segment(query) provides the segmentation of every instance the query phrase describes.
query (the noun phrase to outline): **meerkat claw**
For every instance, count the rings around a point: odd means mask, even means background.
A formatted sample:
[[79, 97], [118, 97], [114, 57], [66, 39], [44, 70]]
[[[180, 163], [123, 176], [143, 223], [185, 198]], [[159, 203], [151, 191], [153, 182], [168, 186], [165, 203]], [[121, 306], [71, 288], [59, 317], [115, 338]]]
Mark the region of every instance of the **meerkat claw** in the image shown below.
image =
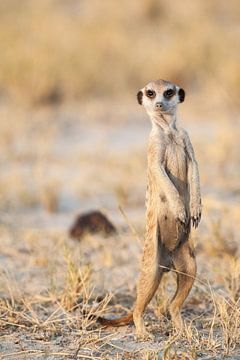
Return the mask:
[[197, 218], [193, 217], [192, 218], [192, 224], [195, 229], [197, 226]]

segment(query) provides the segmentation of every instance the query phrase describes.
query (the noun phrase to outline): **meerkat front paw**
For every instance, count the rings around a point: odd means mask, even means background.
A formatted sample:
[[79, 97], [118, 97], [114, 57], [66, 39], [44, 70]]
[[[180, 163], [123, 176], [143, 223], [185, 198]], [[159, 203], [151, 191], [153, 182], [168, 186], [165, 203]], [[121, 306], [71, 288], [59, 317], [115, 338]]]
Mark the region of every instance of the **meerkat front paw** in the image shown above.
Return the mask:
[[194, 201], [191, 205], [190, 208], [191, 214], [191, 218], [192, 224], [194, 228], [197, 228], [199, 224], [200, 223], [202, 210], [201, 201], [197, 202], [198, 201]]
[[187, 222], [187, 216], [185, 208], [183, 203], [180, 199], [177, 203], [175, 209], [174, 207], [175, 212], [175, 216], [176, 220], [180, 222], [181, 224], [185, 225]]

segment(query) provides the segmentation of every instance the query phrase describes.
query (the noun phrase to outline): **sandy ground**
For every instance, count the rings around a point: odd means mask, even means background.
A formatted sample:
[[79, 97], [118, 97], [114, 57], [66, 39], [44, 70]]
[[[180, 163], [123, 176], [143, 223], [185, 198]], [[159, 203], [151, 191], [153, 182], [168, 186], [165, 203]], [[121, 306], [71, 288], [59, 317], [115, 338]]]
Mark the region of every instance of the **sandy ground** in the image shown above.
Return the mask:
[[[0, 229], [0, 359], [228, 359], [240, 359], [239, 331], [240, 327], [239, 303], [240, 289], [239, 239], [240, 221], [239, 201], [240, 197], [239, 185], [240, 159], [238, 143], [240, 127], [223, 119], [214, 118], [207, 120], [187, 112], [184, 124], [189, 132], [195, 147], [201, 174], [204, 210], [201, 225], [192, 235], [196, 248], [198, 267], [198, 277], [183, 310], [186, 326], [183, 334], [176, 333], [168, 319], [159, 313], [161, 306], [174, 291], [174, 274], [168, 275], [145, 313], [149, 331], [154, 334], [155, 340], [147, 342], [136, 342], [132, 325], [116, 329], [102, 329], [90, 315], [100, 313], [108, 316], [122, 314], [131, 309], [134, 299], [145, 223], [146, 145], [150, 126], [144, 113], [133, 107], [126, 109], [116, 106], [115, 112], [109, 112], [108, 107], [95, 105], [83, 108], [75, 107], [21, 111], [1, 107], [1, 129], [3, 136], [0, 155], [1, 176], [0, 181], [1, 218]], [[117, 226], [119, 234], [106, 238], [100, 234], [87, 236], [80, 242], [69, 239], [67, 231], [77, 213], [93, 209], [102, 209]], [[124, 214], [119, 210], [119, 205], [123, 208]]]

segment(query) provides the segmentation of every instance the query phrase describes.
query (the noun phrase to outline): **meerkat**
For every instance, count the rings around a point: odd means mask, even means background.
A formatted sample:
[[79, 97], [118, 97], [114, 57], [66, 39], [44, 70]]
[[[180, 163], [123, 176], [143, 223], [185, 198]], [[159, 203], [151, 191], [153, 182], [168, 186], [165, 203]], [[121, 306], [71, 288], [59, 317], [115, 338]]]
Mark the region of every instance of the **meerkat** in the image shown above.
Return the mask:
[[137, 295], [133, 312], [123, 318], [110, 320], [111, 319], [100, 318], [100, 323], [104, 325], [119, 326], [124, 325], [133, 321], [135, 325], [137, 338], [148, 338], [150, 334], [146, 330], [143, 319], [143, 313], [157, 290], [164, 273], [172, 269], [177, 273], [177, 287], [174, 295], [167, 308], [174, 326], [181, 330], [183, 324], [180, 312], [183, 304], [192, 288], [196, 274], [196, 261], [193, 247], [190, 241], [190, 234], [191, 226], [196, 228], [200, 222], [202, 209], [198, 166], [190, 139], [186, 131], [177, 125], [177, 106], [185, 100], [185, 91], [177, 85], [165, 80], [158, 80], [149, 83], [137, 93], [138, 104], [143, 105], [150, 118], [152, 125], [148, 147], [148, 156], [146, 204], [146, 229], [140, 275], [137, 287]]

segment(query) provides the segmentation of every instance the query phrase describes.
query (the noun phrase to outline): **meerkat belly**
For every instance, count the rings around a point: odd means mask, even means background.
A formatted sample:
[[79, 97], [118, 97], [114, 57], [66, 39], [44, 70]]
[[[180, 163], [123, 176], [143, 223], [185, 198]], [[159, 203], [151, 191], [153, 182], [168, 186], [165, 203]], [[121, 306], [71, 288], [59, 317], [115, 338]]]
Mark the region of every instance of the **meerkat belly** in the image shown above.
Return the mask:
[[[188, 212], [189, 202], [188, 188], [187, 173], [187, 157], [184, 148], [175, 144], [168, 147], [166, 151], [165, 164], [165, 170], [169, 178], [174, 185], [178, 191], [185, 205], [186, 212]], [[171, 251], [173, 250], [186, 234], [182, 232], [181, 226], [176, 220], [175, 215], [172, 213], [170, 203], [169, 203], [167, 194], [165, 194], [160, 190], [159, 198], [160, 203], [158, 219], [159, 229], [159, 240]]]

